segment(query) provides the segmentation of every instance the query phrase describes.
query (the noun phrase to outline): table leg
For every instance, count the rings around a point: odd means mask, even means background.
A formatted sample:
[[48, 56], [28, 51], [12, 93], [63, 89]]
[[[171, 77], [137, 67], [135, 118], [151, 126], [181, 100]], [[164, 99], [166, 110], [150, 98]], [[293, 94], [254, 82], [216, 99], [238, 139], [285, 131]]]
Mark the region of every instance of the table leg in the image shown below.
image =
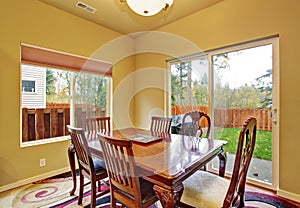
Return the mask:
[[225, 151], [222, 151], [222, 152], [218, 154], [219, 160], [219, 176], [223, 177], [225, 176], [226, 160], [227, 159], [226, 156]]
[[179, 205], [180, 199], [183, 193], [183, 188], [184, 190], [183, 184], [178, 185], [180, 186], [175, 187], [172, 191], [156, 185], [154, 185], [153, 189], [161, 203], [163, 208], [172, 208], [177, 207], [178, 203]]
[[76, 175], [75, 158], [75, 150], [73, 145], [72, 143], [68, 149], [68, 155], [70, 167], [73, 181], [73, 189], [69, 192], [71, 196], [74, 195], [76, 188]]

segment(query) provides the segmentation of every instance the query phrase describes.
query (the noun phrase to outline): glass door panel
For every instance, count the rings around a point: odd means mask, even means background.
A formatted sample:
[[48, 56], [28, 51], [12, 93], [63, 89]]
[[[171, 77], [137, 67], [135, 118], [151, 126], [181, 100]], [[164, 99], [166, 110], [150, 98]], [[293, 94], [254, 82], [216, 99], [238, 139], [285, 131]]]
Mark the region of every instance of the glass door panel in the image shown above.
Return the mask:
[[[214, 131], [214, 139], [222, 139], [228, 142], [224, 149], [227, 153], [227, 161], [226, 172], [230, 174], [233, 169], [233, 164], [240, 130], [245, 119], [252, 115], [257, 118], [257, 138], [253, 157], [248, 172], [248, 177], [252, 179], [271, 184], [272, 182], [272, 122], [270, 116], [272, 105], [272, 44], [265, 45], [211, 55], [213, 71], [213, 97]], [[218, 160], [213, 161], [213, 168], [218, 168]]]
[[170, 67], [171, 71], [171, 96], [172, 118], [172, 125], [171, 132], [177, 134], [181, 134], [181, 124], [183, 115], [189, 111], [194, 110], [200, 110], [208, 113], [208, 101], [209, 95], [208, 91], [209, 73], [208, 61], [206, 56], [202, 56], [197, 58], [189, 60], [176, 63], [171, 63]]

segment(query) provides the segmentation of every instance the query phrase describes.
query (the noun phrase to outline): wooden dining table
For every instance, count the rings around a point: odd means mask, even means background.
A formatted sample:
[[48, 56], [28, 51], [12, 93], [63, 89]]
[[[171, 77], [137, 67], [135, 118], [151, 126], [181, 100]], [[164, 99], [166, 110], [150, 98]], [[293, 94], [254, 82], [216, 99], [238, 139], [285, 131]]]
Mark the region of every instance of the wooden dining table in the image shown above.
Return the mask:
[[[151, 142], [146, 141], [133, 141], [133, 148], [137, 171], [140, 176], [154, 184], [154, 190], [163, 207], [177, 207], [184, 189], [182, 182], [213, 159], [218, 156], [219, 160], [219, 175], [223, 178], [225, 173], [226, 159], [223, 148], [227, 141], [220, 140], [201, 138], [177, 134], [162, 133], [152, 132], [148, 130], [133, 128], [126, 128], [104, 133], [115, 138], [124, 139], [133, 138], [134, 134], [140, 137], [154, 137], [159, 139]], [[69, 159], [73, 180], [73, 189], [69, 192], [72, 196], [76, 189], [75, 158], [75, 151], [71, 144], [68, 150]], [[100, 143], [96, 135], [87, 135], [92, 152], [97, 157], [103, 159], [103, 155], [101, 150]]]

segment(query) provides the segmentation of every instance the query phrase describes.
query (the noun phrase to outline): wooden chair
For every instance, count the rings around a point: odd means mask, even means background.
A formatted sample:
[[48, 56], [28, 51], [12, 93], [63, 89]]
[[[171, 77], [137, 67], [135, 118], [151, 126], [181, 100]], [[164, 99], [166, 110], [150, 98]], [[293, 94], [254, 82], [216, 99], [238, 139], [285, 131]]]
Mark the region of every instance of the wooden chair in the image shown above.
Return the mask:
[[227, 208], [236, 205], [239, 207], [245, 207], [244, 199], [245, 185], [247, 173], [252, 156], [255, 144], [256, 138], [256, 117], [249, 117], [244, 123], [239, 135], [237, 151], [236, 152], [234, 167], [231, 180], [229, 181], [223, 178], [211, 173], [203, 171], [198, 171], [183, 182], [184, 187], [184, 191], [181, 199], [181, 203], [196, 207], [203, 207], [207, 208], [214, 207], [218, 207]]
[[172, 118], [168, 118], [162, 117], [153, 116], [151, 120], [151, 123], [150, 130], [154, 132], [166, 133], [170, 133], [171, 124], [172, 120]]
[[[79, 168], [80, 183], [79, 184], [79, 191], [78, 204], [82, 204], [83, 195], [84, 181], [84, 177], [88, 178], [91, 182], [91, 203], [90, 207], [94, 208], [96, 205], [96, 198], [110, 192], [109, 189], [105, 190], [101, 190], [101, 185], [100, 181], [108, 177], [107, 172], [105, 168], [105, 164], [103, 160], [98, 159], [91, 156], [91, 152], [86, 139], [84, 131], [82, 128], [75, 128], [67, 125], [75, 151], [77, 157]], [[98, 181], [98, 194], [96, 188], [96, 184]]]
[[[198, 133], [199, 131], [198, 137], [202, 137], [209, 138], [211, 125], [211, 120], [209, 115], [204, 112], [200, 111], [190, 111], [183, 116], [182, 122], [182, 126], [181, 133], [184, 135], [192, 136], [196, 136], [198, 130]], [[206, 123], [207, 126], [201, 126], [202, 121], [203, 123], [202, 119], [206, 119], [205, 123]]]
[[135, 163], [134, 154], [132, 148], [132, 140], [121, 140], [106, 136], [102, 134], [98, 134], [101, 146], [103, 152], [108, 173], [109, 177], [110, 184], [111, 198], [111, 207], [116, 207], [116, 201], [118, 200], [122, 205], [122, 207], [134, 207], [139, 208], [148, 207], [153, 204], [158, 200], [153, 190], [153, 184], [145, 180], [137, 175], [135, 168]]
[[94, 118], [90, 118], [86, 119], [86, 129], [88, 133], [88, 138], [97, 138], [97, 134], [98, 132], [102, 132], [111, 131], [110, 121], [110, 117], [96, 117]]

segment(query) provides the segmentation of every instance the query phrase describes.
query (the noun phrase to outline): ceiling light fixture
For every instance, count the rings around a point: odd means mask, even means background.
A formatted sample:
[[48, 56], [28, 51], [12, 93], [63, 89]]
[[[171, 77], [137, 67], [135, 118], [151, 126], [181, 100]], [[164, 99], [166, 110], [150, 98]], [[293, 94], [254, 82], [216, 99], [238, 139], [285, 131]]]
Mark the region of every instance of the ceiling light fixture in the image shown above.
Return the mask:
[[136, 13], [143, 16], [152, 16], [158, 13], [162, 10], [167, 10], [173, 4], [173, 0], [119, 0], [122, 2], [127, 2], [127, 4], [130, 8], [132, 10]]

